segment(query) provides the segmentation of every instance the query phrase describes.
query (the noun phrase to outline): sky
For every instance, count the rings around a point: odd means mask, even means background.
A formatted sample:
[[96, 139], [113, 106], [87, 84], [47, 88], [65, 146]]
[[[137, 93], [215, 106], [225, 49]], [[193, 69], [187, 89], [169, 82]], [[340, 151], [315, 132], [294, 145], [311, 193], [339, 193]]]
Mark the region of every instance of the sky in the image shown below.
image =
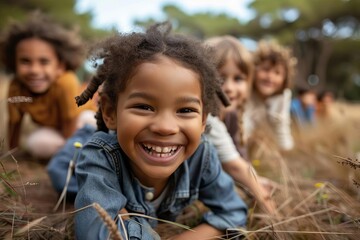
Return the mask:
[[182, 10], [187, 13], [209, 12], [216, 13], [225, 13], [230, 16], [236, 17], [241, 21], [249, 21], [254, 15], [246, 7], [251, 0], [77, 0], [76, 9], [79, 13], [90, 10], [94, 13], [93, 26], [101, 28], [109, 28], [114, 27], [118, 30], [124, 32], [130, 32], [136, 30], [132, 23], [135, 19], [139, 20], [143, 20], [151, 17], [159, 21], [165, 20], [165, 16], [162, 12], [162, 7], [166, 4], [170, 4], [178, 6]]

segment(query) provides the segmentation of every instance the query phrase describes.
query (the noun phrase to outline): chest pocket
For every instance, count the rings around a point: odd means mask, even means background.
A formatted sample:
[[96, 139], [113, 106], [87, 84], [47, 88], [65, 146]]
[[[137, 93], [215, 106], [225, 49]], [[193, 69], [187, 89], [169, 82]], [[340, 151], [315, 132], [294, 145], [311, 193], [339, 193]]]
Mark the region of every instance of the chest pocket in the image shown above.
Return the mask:
[[190, 205], [199, 198], [198, 189], [190, 189], [190, 194], [188, 198], [176, 198], [174, 202], [170, 208], [170, 212], [177, 215], [181, 213], [183, 210], [185, 208]]

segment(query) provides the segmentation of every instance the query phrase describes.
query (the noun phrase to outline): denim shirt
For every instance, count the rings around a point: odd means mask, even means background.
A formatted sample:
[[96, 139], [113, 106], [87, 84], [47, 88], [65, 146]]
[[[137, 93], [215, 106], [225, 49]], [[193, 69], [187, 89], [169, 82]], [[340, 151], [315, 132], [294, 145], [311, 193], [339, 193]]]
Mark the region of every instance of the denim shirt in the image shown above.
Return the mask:
[[[77, 240], [88, 239], [106, 239], [109, 235], [108, 229], [93, 207], [83, 208], [96, 202], [109, 213], [112, 219], [117, 219], [118, 212], [124, 208], [130, 213], [135, 213], [172, 221], [181, 213], [183, 209], [197, 199], [203, 202], [210, 210], [203, 217], [204, 222], [220, 230], [245, 226], [247, 215], [247, 207], [236, 191], [232, 180], [221, 168], [215, 149], [206, 138], [202, 136], [202, 141], [194, 154], [180, 165], [170, 178], [168, 191], [166, 197], [161, 203], [156, 213], [146, 196], [155, 189], [142, 186], [132, 174], [128, 158], [119, 146], [116, 135], [97, 131], [83, 148], [78, 159], [76, 169], [76, 175], [79, 187], [79, 191], [76, 197], [75, 204], [76, 209], [85, 208], [76, 213], [75, 220], [75, 228]], [[141, 216], [131, 216], [130, 220], [124, 220], [124, 230], [120, 221], [116, 221], [119, 231], [125, 240], [125, 233], [129, 239], [161, 239], [152, 228], [156, 227], [158, 221]]]

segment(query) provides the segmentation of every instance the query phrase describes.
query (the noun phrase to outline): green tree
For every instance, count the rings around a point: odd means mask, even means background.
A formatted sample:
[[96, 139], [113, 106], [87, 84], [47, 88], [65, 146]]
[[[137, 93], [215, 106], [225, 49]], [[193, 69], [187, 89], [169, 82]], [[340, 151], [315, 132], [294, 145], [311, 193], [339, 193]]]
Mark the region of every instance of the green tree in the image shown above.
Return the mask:
[[[269, 35], [276, 38], [282, 43], [292, 46], [299, 62], [297, 79], [297, 83], [304, 84], [310, 75], [317, 76], [319, 80], [319, 84], [315, 88], [321, 89], [328, 87], [334, 89], [340, 89], [339, 93], [343, 93], [344, 97], [350, 98], [346, 92], [350, 89], [360, 91], [360, 87], [353, 80], [360, 72], [359, 64], [360, 42], [359, 27], [360, 11], [360, 1], [352, 0], [281, 0], [275, 1], [255, 0], [248, 6], [252, 9], [256, 11], [256, 17], [250, 21], [246, 30], [246, 34], [256, 39], [265, 37]], [[354, 94], [351, 95], [351, 99], [354, 99]], [[360, 99], [360, 92], [357, 98]]]
[[84, 40], [89, 41], [104, 37], [105, 35], [109, 34], [109, 30], [97, 29], [91, 26], [91, 21], [93, 17], [91, 12], [87, 12], [79, 14], [75, 12], [75, 8], [76, 0], [63, 0], [59, 1], [43, 0], [2, 0], [0, 3], [0, 29], [3, 29], [10, 21], [15, 20], [24, 20], [29, 12], [36, 10], [39, 10], [51, 16], [54, 20], [58, 21], [66, 27], [71, 28], [78, 28], [80, 33], [84, 39]]
[[[231, 34], [234, 30], [242, 27], [241, 23], [239, 22], [237, 18], [230, 17], [225, 14], [215, 14], [208, 12], [204, 13], [188, 14], [177, 7], [172, 5], [165, 5], [162, 9], [166, 16], [167, 20], [171, 21], [176, 31], [186, 34], [190, 35], [195, 36], [201, 39], [216, 35]], [[135, 20], [135, 24], [144, 27], [149, 25], [155, 22], [157, 20], [150, 18], [143, 21]]]
[[[188, 14], [175, 6], [169, 5], [164, 6], [163, 10], [167, 19], [173, 22], [174, 27], [178, 31], [196, 36], [201, 39], [216, 35], [230, 34], [236, 37], [247, 37], [257, 41], [263, 38], [275, 38], [282, 44], [290, 46], [298, 59], [298, 72], [296, 81], [297, 85], [307, 84], [308, 76], [317, 76], [311, 78], [313, 83], [318, 78], [319, 82], [315, 87], [319, 90], [328, 87], [341, 93], [346, 99], [360, 99], [360, 85], [359, 81], [360, 70], [359, 66], [360, 46], [359, 22], [360, 16], [360, 0], [278, 0], [274, 1], [264, 0], [253, 0], [247, 7], [254, 12], [256, 16], [248, 22], [240, 22], [236, 19], [223, 14], [202, 13]], [[144, 21], [134, 21], [141, 26], [145, 26], [156, 21], [150, 18]]]

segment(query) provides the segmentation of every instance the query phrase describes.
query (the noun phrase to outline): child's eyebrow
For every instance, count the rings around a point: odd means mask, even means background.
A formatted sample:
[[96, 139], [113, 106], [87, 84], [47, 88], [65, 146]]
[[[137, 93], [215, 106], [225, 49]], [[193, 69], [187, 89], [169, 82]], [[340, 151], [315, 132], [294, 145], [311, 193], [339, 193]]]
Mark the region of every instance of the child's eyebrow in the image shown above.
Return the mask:
[[[147, 93], [141, 92], [135, 92], [131, 94], [130, 94], [128, 98], [129, 99], [137, 98], [141, 98], [149, 100], [155, 100], [155, 97]], [[195, 103], [201, 105], [201, 102], [199, 98], [188, 96], [184, 96], [186, 97], [182, 97], [176, 100], [177, 103]]]
[[152, 96], [149, 94], [142, 92], [133, 92], [135, 93], [131, 93], [128, 98], [128, 99], [139, 98], [143, 98], [149, 100], [154, 100], [155, 98], [156, 97]]
[[187, 97], [183, 97], [176, 100], [178, 101], [175, 102], [182, 103], [194, 103], [200, 105], [201, 105], [201, 103], [200, 99], [199, 99], [195, 97], [190, 97], [191, 96]]

